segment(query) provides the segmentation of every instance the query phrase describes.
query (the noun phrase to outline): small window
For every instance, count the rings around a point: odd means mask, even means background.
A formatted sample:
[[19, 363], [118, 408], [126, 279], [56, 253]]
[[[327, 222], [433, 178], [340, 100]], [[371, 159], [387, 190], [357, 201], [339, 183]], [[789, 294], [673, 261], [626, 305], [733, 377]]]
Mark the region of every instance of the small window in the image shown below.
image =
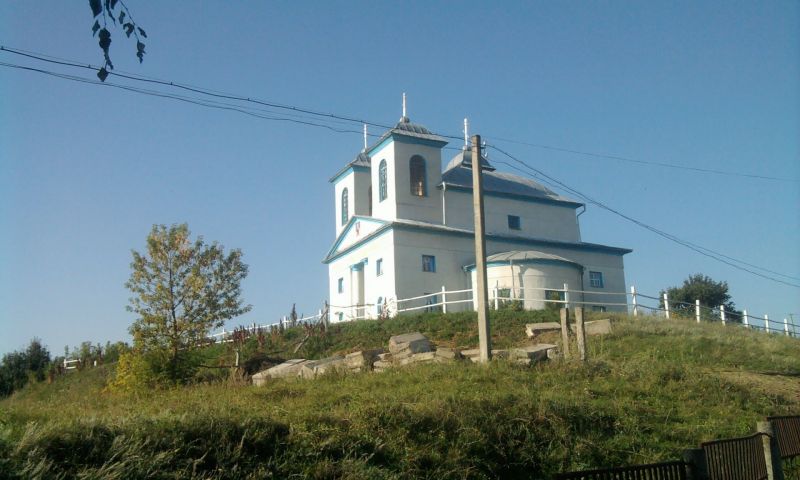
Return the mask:
[[341, 198], [341, 224], [344, 225], [346, 224], [349, 218], [349, 208], [348, 189], [346, 188], [342, 191]]
[[343, 312], [337, 312], [338, 322], [342, 322], [344, 318], [344, 316]]
[[379, 167], [379, 201], [384, 201], [387, 197], [387, 169], [386, 160], [381, 160]]
[[422, 255], [422, 270], [425, 272], [436, 272], [435, 256], [429, 255]]
[[592, 307], [592, 311], [595, 312], [606, 312], [606, 308], [605, 306], [593, 305]]
[[376, 276], [380, 276], [383, 275], [383, 260], [381, 259], [377, 259], [376, 264]]
[[426, 167], [425, 160], [419, 156], [415, 156], [411, 158], [409, 165], [410, 173], [410, 188], [412, 196], [426, 197]]
[[593, 288], [604, 288], [603, 276], [602, 272], [590, 271], [589, 274], [590, 286]]
[[344, 280], [343, 278], [339, 278], [338, 281], [338, 293], [343, 293], [344, 289]]
[[508, 215], [508, 228], [514, 230], [520, 230], [521, 227], [520, 218], [519, 216], [512, 215]]
[[378, 297], [376, 304], [376, 313], [379, 317], [381, 315], [383, 306], [383, 297]]

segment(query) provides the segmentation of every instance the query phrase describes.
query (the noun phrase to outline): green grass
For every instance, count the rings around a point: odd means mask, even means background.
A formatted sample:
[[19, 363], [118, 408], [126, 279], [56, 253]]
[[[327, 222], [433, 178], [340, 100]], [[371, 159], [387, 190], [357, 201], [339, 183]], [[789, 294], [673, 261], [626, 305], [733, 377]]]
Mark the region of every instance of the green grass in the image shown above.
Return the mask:
[[[622, 319], [615, 321], [613, 336], [589, 338], [590, 363], [550, 362], [526, 369], [498, 361], [488, 366], [468, 364], [418, 366], [374, 374], [328, 376], [314, 381], [275, 381], [261, 388], [222, 382], [143, 392], [128, 396], [103, 392], [113, 370], [107, 366], [60, 378], [51, 385], [34, 384], [0, 403], [0, 477], [20, 478], [286, 478], [547, 478], [560, 471], [648, 462], [679, 457], [681, 451], [705, 440], [748, 434], [765, 415], [800, 413], [800, 342], [795, 339], [682, 320]], [[441, 345], [473, 347], [478, 343], [474, 314], [424, 315], [335, 326], [301, 353], [308, 358], [385, 345], [390, 335], [420, 330]], [[492, 335], [498, 348], [525, 343], [523, 327], [527, 322], [555, 320], [549, 312], [496, 312]], [[304, 334], [299, 329], [269, 340], [274, 355], [286, 357]], [[208, 361], [228, 362], [226, 347], [215, 346], [207, 350]]]

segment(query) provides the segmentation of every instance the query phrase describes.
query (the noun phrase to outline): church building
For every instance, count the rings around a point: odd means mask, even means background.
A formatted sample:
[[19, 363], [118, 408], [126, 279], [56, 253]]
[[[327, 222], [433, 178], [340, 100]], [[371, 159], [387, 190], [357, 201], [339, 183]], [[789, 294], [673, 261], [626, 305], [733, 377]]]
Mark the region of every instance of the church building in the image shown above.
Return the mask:
[[[404, 111], [401, 120], [371, 146], [367, 147], [329, 180], [334, 185], [336, 239], [323, 261], [329, 269], [331, 320], [338, 321], [360, 318], [377, 318], [384, 304], [396, 310], [440, 303], [443, 287], [447, 294], [447, 311], [473, 309], [471, 290], [475, 284], [475, 266], [471, 150], [465, 147], [442, 166], [446, 140], [407, 118]], [[488, 285], [491, 292], [503, 292], [498, 296], [519, 299], [527, 310], [544, 308], [546, 299], [563, 299], [563, 285], [586, 293], [570, 293], [569, 301], [592, 310], [625, 310], [626, 296], [609, 292], [626, 292], [623, 256], [632, 250], [582, 242], [578, 219], [584, 204], [561, 196], [530, 179], [496, 170], [482, 154]], [[397, 299], [411, 299], [430, 294], [438, 295], [398, 303]]]

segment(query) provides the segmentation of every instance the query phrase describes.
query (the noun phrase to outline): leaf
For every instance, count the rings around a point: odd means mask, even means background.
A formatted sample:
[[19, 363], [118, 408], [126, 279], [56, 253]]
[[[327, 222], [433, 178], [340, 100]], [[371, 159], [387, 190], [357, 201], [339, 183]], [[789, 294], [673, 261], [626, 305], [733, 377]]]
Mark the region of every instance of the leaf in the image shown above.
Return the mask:
[[102, 5], [101, 0], [89, 0], [90, 7], [92, 11], [93, 15], [93, 17], [96, 17], [102, 13], [103, 9]]
[[141, 27], [137, 27], [139, 33], [142, 37], [147, 38], [147, 34], [145, 32]]
[[100, 28], [99, 20], [98, 22], [97, 19], [92, 27], [93, 36], [95, 35]]
[[101, 83], [105, 81], [109, 74], [109, 73], [104, 66], [97, 73], [97, 77], [100, 79]]
[[132, 33], [133, 33], [134, 29], [134, 27], [132, 23], [126, 23], [122, 26], [125, 31], [127, 37], [129, 38]]
[[122, 10], [119, 15], [118, 21], [119, 19], [119, 24], [123, 24], [125, 18], [125, 14], [126, 15], [124, 10]]

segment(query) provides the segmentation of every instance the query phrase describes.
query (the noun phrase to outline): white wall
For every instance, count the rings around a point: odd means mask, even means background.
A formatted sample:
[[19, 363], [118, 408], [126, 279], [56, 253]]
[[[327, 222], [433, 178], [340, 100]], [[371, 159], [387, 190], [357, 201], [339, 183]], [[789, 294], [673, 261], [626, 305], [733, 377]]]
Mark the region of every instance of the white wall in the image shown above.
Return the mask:
[[[373, 193], [372, 197], [373, 209], [373, 217], [379, 218], [384, 220], [391, 221], [397, 218], [397, 207], [395, 201], [396, 197], [395, 178], [395, 142], [388, 142], [384, 147], [371, 153], [371, 181]], [[385, 160], [387, 165], [387, 199], [380, 201], [379, 178], [379, 167], [382, 160]]]
[[[397, 218], [423, 221], [436, 224], [442, 224], [442, 198], [436, 187], [441, 181], [441, 151], [440, 147], [434, 147], [400, 141], [394, 141], [394, 148], [395, 160], [393, 165], [394, 175], [395, 198], [397, 205]], [[426, 162], [426, 196], [420, 197], [411, 194], [410, 175], [409, 167], [411, 158], [419, 154]]]
[[[356, 298], [352, 278], [351, 266], [366, 259], [364, 267], [364, 303], [375, 303], [378, 297], [395, 297], [395, 262], [392, 254], [394, 237], [393, 231], [388, 231], [365, 245], [337, 259], [329, 264], [329, 295], [331, 307], [331, 321], [337, 321], [339, 311], [343, 313], [345, 319], [352, 317], [356, 312], [355, 308], [341, 308], [352, 305], [351, 299]], [[376, 263], [379, 258], [383, 258], [383, 275], [376, 275]], [[344, 278], [344, 291], [340, 294], [337, 289], [339, 278]], [[365, 307], [365, 312], [375, 317], [376, 307]]]
[[353, 213], [353, 205], [355, 185], [355, 178], [352, 172], [339, 179], [339, 180], [334, 186], [335, 219], [336, 235], [337, 239], [341, 233], [344, 226], [341, 221], [342, 216], [341, 205], [341, 200], [342, 192], [346, 187], [348, 191], [348, 218], [352, 217]]
[[[486, 194], [484, 200], [486, 229], [487, 233], [518, 235], [546, 239], [574, 242], [580, 241], [579, 227], [574, 207], [565, 206], [499, 197]], [[452, 190], [445, 190], [446, 226], [474, 230], [472, 192]], [[508, 215], [515, 215], [520, 217], [521, 230], [513, 230], [508, 228]]]

